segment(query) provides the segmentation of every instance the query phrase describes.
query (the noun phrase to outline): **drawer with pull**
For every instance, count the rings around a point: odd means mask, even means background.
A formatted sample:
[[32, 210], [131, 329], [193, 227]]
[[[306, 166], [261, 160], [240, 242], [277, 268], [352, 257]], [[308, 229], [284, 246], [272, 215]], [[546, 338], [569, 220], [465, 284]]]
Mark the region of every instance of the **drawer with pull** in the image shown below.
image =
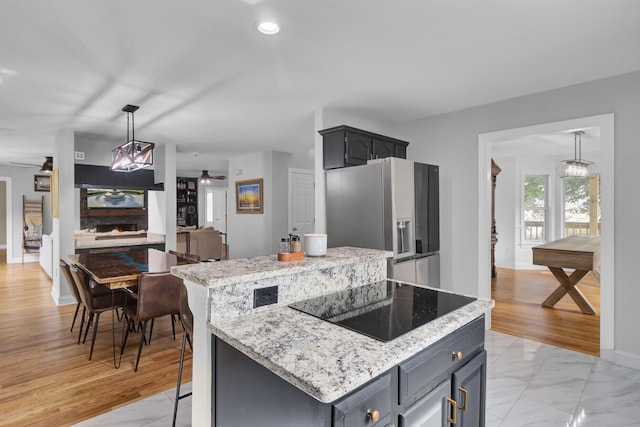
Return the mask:
[[398, 367], [399, 399], [398, 403], [402, 404], [413, 397], [424, 395], [429, 389], [434, 387], [444, 379], [449, 376], [451, 372], [461, 366], [484, 348], [484, 316], [474, 321], [415, 356], [402, 363]]

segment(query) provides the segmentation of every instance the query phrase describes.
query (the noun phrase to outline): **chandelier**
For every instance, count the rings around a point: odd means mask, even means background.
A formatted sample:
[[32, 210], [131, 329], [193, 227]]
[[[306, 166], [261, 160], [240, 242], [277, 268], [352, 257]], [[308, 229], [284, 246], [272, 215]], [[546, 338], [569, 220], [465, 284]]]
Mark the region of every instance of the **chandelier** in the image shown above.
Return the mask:
[[[127, 139], [124, 144], [112, 150], [112, 159], [111, 170], [118, 172], [131, 172], [151, 166], [153, 163], [153, 153], [154, 143], [139, 141], [135, 140], [134, 117], [134, 113], [140, 107], [128, 104], [121, 110], [127, 113]], [[130, 123], [131, 125], [131, 140], [129, 137]]]
[[582, 159], [581, 154], [581, 137], [584, 133], [584, 131], [574, 131], [574, 159], [570, 160], [564, 160], [559, 163], [557, 169], [559, 177], [565, 179], [590, 178], [600, 174], [596, 163]]

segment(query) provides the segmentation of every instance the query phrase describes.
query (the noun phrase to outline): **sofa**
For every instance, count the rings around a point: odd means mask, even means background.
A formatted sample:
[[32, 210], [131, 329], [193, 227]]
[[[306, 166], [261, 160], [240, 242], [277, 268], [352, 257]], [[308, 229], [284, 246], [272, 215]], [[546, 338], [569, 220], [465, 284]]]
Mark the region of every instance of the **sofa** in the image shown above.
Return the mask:
[[198, 255], [202, 261], [210, 260], [218, 260], [222, 259], [222, 237], [219, 231], [214, 229], [213, 227], [197, 228], [194, 226], [177, 226], [177, 243], [176, 248], [177, 252], [181, 252]]

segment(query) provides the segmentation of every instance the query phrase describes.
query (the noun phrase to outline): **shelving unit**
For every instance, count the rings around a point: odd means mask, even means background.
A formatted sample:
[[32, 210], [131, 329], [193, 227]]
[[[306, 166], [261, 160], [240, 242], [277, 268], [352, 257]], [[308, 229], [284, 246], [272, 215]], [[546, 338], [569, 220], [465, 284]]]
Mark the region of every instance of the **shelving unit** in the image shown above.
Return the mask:
[[177, 225], [182, 226], [198, 226], [198, 211], [197, 188], [198, 178], [193, 178], [177, 177], [177, 189], [176, 194], [177, 200]]

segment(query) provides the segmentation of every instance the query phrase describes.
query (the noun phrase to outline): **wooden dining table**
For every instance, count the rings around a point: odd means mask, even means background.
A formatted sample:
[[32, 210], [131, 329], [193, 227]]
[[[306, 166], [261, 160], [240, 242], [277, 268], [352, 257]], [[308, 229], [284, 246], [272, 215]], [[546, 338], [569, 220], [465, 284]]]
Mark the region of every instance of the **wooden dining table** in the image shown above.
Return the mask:
[[137, 285], [140, 274], [144, 272], [168, 272], [172, 266], [194, 263], [194, 261], [179, 257], [173, 254], [154, 249], [137, 249], [133, 250], [120, 250], [109, 252], [86, 253], [69, 255], [68, 259], [79, 268], [85, 271], [95, 282], [106, 286], [112, 289], [129, 288]]
[[[571, 236], [533, 247], [533, 264], [547, 266], [560, 284], [541, 304], [545, 307], [553, 307], [564, 295], [568, 294], [578, 306], [583, 314], [596, 315], [596, 310], [576, 286], [581, 279], [591, 271], [599, 272], [599, 262], [600, 238], [588, 236]], [[565, 268], [575, 270], [569, 275], [565, 272]]]
[[[112, 292], [112, 303], [115, 299], [114, 292], [120, 288], [132, 293], [130, 288], [137, 286], [140, 275], [144, 272], [168, 272], [172, 266], [189, 264], [197, 262], [155, 249], [145, 249], [121, 250], [68, 255], [69, 260], [79, 268], [86, 272], [94, 282], [108, 287]], [[112, 331], [114, 355], [114, 367], [119, 368], [122, 355], [120, 351], [120, 358], [116, 358], [115, 318], [112, 314]]]

